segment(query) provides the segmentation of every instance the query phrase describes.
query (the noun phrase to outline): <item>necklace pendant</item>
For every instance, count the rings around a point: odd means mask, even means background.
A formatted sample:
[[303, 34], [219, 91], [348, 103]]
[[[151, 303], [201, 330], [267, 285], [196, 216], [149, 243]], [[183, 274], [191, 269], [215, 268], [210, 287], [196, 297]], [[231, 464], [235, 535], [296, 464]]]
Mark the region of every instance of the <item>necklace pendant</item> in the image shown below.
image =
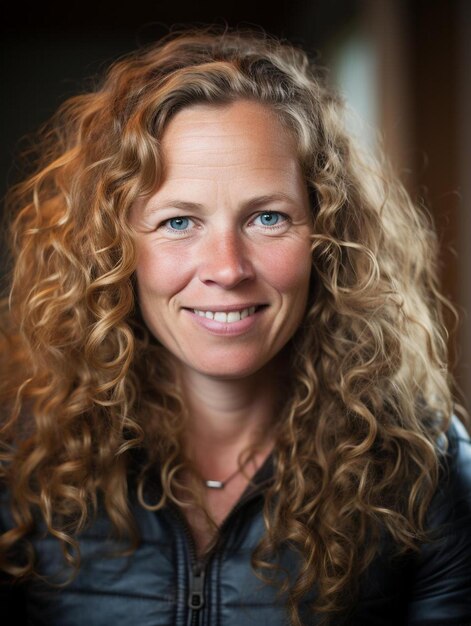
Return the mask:
[[224, 488], [224, 484], [222, 481], [212, 480], [205, 480], [205, 483], [208, 488], [215, 489], [222, 489]]

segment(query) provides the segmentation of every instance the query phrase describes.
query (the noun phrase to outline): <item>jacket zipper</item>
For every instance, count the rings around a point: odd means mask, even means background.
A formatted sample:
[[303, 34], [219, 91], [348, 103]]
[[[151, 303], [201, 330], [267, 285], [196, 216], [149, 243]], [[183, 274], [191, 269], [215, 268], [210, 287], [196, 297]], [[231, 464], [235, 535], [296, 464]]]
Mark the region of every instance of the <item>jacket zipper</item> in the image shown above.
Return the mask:
[[191, 626], [198, 626], [200, 612], [204, 605], [204, 589], [205, 569], [202, 565], [201, 561], [196, 558], [196, 549], [193, 537], [191, 531], [185, 518], [179, 509], [172, 502], [168, 502], [168, 506], [179, 521], [186, 537], [189, 549], [190, 557], [189, 580], [189, 592], [187, 600], [187, 606], [190, 612], [190, 622]]
[[169, 506], [172, 510], [180, 522], [188, 541], [190, 556], [189, 581], [189, 592], [187, 605], [190, 611], [190, 622], [191, 626], [198, 626], [200, 619], [201, 611], [205, 604], [204, 584], [207, 567], [214, 554], [220, 546], [224, 535], [227, 528], [234, 516], [249, 502], [263, 490], [263, 489], [271, 480], [271, 478], [257, 485], [255, 489], [244, 498], [237, 503], [223, 522], [218, 532], [218, 537], [215, 543], [209, 552], [201, 559], [196, 559], [196, 550], [195, 543], [186, 519], [178, 508], [173, 503], [169, 502]]
[[188, 607], [191, 612], [191, 626], [196, 626], [199, 622], [200, 612], [204, 605], [204, 589], [205, 569], [200, 563], [196, 562], [190, 566]]

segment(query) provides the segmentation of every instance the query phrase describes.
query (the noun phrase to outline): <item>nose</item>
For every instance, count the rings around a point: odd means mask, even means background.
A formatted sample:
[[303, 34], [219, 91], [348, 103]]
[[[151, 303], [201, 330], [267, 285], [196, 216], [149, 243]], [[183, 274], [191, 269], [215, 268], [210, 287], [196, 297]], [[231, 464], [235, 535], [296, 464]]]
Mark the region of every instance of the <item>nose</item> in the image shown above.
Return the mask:
[[223, 232], [219, 231], [215, 233], [202, 244], [201, 259], [199, 270], [199, 279], [206, 284], [216, 284], [226, 289], [233, 288], [243, 281], [253, 279], [255, 274], [253, 265], [247, 245], [241, 234], [230, 230]]

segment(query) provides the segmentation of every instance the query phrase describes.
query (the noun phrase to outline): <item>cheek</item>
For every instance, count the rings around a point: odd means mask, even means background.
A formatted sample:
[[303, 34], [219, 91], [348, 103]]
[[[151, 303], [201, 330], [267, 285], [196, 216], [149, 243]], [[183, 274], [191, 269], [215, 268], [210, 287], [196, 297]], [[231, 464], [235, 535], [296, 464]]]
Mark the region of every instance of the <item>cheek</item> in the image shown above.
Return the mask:
[[271, 284], [277, 288], [281, 293], [299, 292], [300, 295], [304, 294], [308, 287], [311, 271], [311, 267], [312, 263], [309, 245], [303, 244], [285, 246], [273, 251], [273, 253], [265, 255], [263, 261], [265, 275]]
[[165, 246], [160, 249], [147, 248], [140, 251], [136, 271], [137, 282], [141, 301], [143, 299], [170, 296], [180, 290], [187, 282], [191, 273], [190, 268], [184, 257], [175, 258], [175, 254], [169, 254], [164, 250]]

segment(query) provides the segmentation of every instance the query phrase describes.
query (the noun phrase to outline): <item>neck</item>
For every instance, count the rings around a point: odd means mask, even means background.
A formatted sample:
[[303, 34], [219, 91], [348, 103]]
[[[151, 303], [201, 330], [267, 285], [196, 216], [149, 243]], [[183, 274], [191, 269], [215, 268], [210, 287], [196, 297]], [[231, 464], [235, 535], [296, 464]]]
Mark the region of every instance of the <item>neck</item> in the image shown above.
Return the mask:
[[238, 454], [252, 444], [259, 443], [262, 449], [266, 450], [272, 443], [273, 423], [276, 418], [278, 384], [274, 365], [269, 365], [252, 376], [243, 379], [229, 380], [205, 376], [193, 370], [184, 369], [181, 373], [182, 387], [188, 410], [189, 419], [186, 431], [185, 445], [186, 453], [206, 475], [211, 476], [229, 471], [235, 468]]

